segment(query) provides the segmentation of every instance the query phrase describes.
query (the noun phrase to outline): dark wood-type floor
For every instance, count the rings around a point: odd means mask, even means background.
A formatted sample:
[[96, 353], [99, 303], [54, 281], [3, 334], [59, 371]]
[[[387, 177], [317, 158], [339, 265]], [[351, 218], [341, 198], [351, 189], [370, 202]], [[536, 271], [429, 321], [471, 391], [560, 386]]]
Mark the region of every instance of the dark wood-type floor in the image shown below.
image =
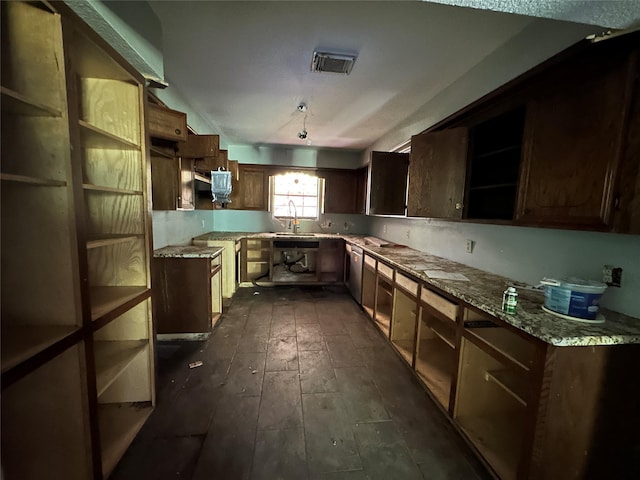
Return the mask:
[[[483, 479], [490, 478], [399, 357], [351, 298], [339, 288], [241, 288], [207, 342], [158, 343], [158, 364], [157, 407], [113, 473], [111, 479], [296, 479]], [[189, 370], [188, 363], [200, 360], [203, 366]]]

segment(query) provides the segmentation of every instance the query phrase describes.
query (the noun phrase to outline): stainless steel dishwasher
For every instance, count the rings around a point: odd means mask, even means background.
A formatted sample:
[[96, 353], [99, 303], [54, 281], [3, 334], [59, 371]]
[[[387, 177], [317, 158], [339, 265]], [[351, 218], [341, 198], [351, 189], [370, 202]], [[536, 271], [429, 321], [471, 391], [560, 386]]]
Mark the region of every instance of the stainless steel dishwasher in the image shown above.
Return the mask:
[[362, 287], [363, 259], [363, 250], [353, 244], [351, 247], [349, 271], [349, 290], [356, 301], [361, 305]]

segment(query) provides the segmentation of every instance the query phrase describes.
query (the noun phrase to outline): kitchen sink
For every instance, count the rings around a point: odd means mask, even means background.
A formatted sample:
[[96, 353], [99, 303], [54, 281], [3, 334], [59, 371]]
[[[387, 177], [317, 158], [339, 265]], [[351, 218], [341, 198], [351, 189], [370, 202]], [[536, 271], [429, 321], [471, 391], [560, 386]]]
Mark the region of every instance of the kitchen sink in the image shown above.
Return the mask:
[[304, 237], [313, 237], [317, 235], [313, 233], [303, 233], [283, 232], [276, 232], [275, 235], [280, 236]]

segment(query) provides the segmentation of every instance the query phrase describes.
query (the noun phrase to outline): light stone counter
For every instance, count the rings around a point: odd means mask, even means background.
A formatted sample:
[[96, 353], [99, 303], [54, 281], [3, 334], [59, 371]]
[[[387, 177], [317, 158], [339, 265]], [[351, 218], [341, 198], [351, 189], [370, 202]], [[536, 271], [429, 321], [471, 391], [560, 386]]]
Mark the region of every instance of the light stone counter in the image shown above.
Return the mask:
[[[319, 234], [311, 238], [341, 238], [350, 243], [362, 247], [364, 251], [429, 285], [433, 286], [488, 314], [498, 318], [510, 325], [543, 341], [556, 346], [584, 346], [595, 345], [640, 344], [640, 319], [604, 309], [600, 309], [607, 320], [603, 324], [592, 324], [564, 319], [543, 311], [544, 296], [540, 293], [519, 290], [518, 303], [516, 314], [510, 316], [501, 310], [502, 295], [510, 279], [400, 245], [381, 247], [374, 246], [365, 240], [365, 235]], [[194, 243], [204, 243], [208, 240], [237, 240], [243, 238], [300, 238], [292, 235], [283, 236], [272, 233], [212, 232], [195, 238]], [[441, 270], [452, 273], [460, 273], [466, 276], [470, 281], [449, 280], [429, 278], [423, 270]], [[310, 238], [302, 233], [301, 237]]]
[[[606, 319], [605, 323], [597, 324], [568, 320], [543, 311], [544, 294], [519, 289], [518, 303], [516, 314], [510, 315], [502, 311], [502, 296], [510, 279], [474, 268], [466, 265], [401, 246], [391, 247], [366, 246], [362, 238], [344, 238], [362, 247], [364, 251], [419, 279], [428, 285], [432, 285], [453, 296], [547, 343], [558, 346], [575, 346], [629, 344], [640, 344], [640, 319], [635, 318], [605, 309], [600, 310]], [[470, 281], [436, 279], [427, 276], [423, 270], [440, 270], [453, 273], [460, 273], [467, 277]]]
[[220, 247], [194, 246], [168, 246], [154, 251], [154, 258], [214, 258], [220, 255], [224, 249]]
[[344, 238], [344, 236], [339, 234], [323, 233], [308, 233], [302, 232], [295, 234], [288, 232], [212, 232], [192, 238], [192, 245], [206, 245], [220, 241], [236, 241], [243, 238], [262, 239], [324, 239], [335, 239]]

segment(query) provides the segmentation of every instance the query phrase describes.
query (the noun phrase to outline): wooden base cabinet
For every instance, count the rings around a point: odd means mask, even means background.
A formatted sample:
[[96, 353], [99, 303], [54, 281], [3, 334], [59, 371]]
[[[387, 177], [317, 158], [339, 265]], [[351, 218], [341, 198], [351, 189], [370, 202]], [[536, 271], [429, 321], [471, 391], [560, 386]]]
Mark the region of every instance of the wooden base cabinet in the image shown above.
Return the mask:
[[173, 336], [178, 339], [182, 333], [185, 338], [189, 338], [189, 334], [200, 333], [209, 333], [222, 314], [222, 284], [221, 259], [219, 255], [214, 258], [178, 258], [156, 257], [153, 262], [153, 270], [155, 282], [154, 293], [156, 313], [156, 331], [158, 335]]
[[635, 478], [640, 470], [638, 447], [640, 384], [631, 370], [640, 356], [640, 345], [576, 346], [553, 346], [516, 328], [400, 271], [365, 253], [363, 273], [362, 307], [421, 381], [431, 396], [497, 478], [505, 480]]
[[220, 247], [224, 249], [221, 255], [222, 261], [222, 296], [224, 300], [230, 301], [237, 289], [239, 281], [239, 274], [238, 267], [241, 244], [241, 240], [198, 240], [197, 238], [192, 240], [192, 244], [197, 246]]
[[637, 407], [640, 384], [623, 374], [640, 354], [639, 345], [559, 347], [550, 345], [507, 327], [499, 321], [467, 309], [464, 318], [471, 320], [481, 319], [482, 324], [465, 323], [462, 334], [455, 403], [453, 417], [455, 423], [492, 469], [503, 479], [536, 479], [633, 478], [638, 471], [637, 434], [640, 423]]
[[148, 170], [143, 78], [124, 62], [62, 3], [2, 2], [2, 162], [0, 178], [2, 182], [2, 472], [5, 479], [100, 479], [107, 478], [151, 411], [155, 401], [149, 253], [151, 249]]

